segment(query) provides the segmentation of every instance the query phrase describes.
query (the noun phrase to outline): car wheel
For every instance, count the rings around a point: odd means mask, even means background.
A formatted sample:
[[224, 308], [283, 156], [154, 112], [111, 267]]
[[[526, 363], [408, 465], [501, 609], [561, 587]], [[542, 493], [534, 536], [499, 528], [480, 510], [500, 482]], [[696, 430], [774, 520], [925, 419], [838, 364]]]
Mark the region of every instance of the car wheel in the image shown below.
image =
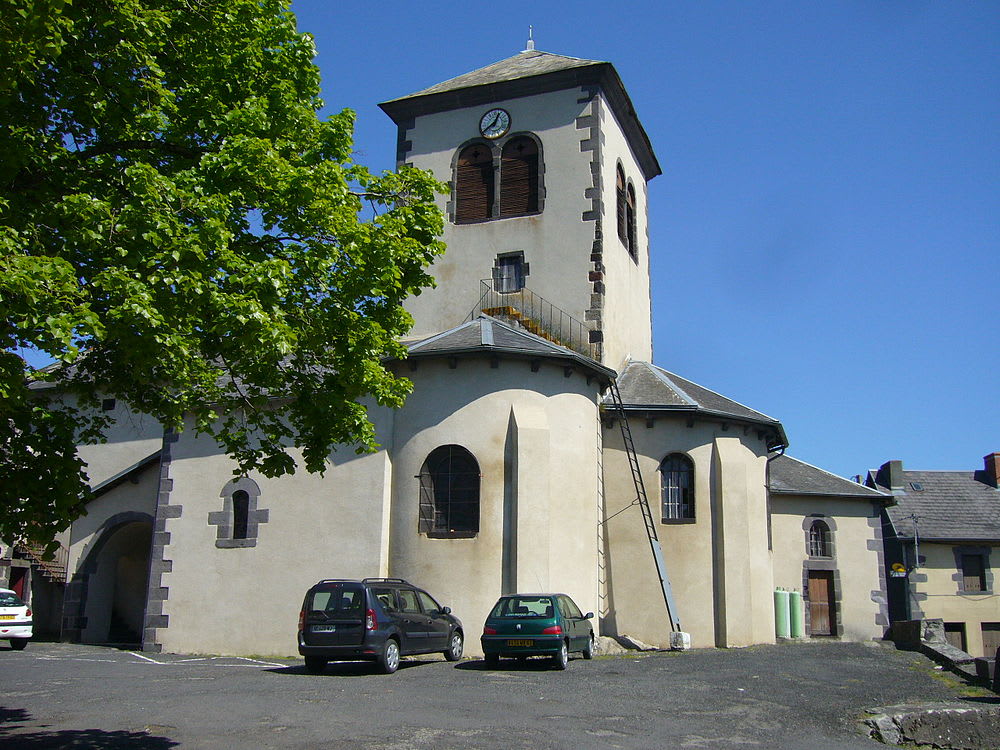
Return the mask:
[[460, 660], [463, 654], [464, 644], [464, 640], [461, 631], [455, 630], [451, 635], [449, 642], [449, 648], [443, 653], [447, 661], [456, 661]]
[[498, 653], [486, 653], [484, 656], [484, 660], [487, 665], [491, 667], [495, 667], [499, 665], [500, 658]]
[[9, 643], [12, 649], [17, 650], [21, 650], [25, 649], [28, 643], [28, 639], [19, 638], [17, 639], [11, 639]]
[[553, 658], [553, 664], [556, 669], [560, 670], [564, 670], [567, 668], [569, 657], [568, 648], [564, 640], [561, 645], [558, 653]]
[[381, 671], [385, 674], [392, 674], [398, 669], [400, 661], [400, 652], [398, 643], [393, 637], [386, 640], [378, 659], [378, 664]]
[[327, 663], [327, 659], [315, 656], [306, 656], [304, 659], [306, 671], [312, 674], [322, 674], [325, 670]]
[[589, 660], [593, 658], [594, 652], [594, 637], [592, 633], [588, 639], [587, 645], [582, 652], [583, 659]]

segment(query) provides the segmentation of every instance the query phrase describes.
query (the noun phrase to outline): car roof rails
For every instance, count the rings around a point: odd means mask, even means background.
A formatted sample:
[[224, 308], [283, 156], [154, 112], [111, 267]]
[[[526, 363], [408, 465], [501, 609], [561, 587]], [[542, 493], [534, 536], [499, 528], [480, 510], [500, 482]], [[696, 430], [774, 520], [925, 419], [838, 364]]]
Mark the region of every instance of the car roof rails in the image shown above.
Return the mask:
[[370, 577], [362, 579], [362, 583], [397, 583], [407, 585], [412, 585], [406, 580], [401, 578], [379, 577]]

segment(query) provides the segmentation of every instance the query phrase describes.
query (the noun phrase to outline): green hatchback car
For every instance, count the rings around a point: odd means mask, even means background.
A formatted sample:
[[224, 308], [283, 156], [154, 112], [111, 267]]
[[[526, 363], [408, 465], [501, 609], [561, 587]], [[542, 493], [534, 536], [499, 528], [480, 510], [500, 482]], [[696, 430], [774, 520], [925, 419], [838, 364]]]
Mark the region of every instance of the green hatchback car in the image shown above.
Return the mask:
[[590, 621], [594, 616], [591, 611], [584, 615], [570, 597], [564, 594], [544, 593], [540, 594], [514, 594], [501, 597], [492, 610], [485, 623], [481, 641], [486, 663], [495, 666], [501, 657], [525, 658], [531, 656], [546, 656], [551, 658], [555, 667], [561, 670], [567, 667], [570, 652], [580, 652], [585, 659], [592, 659], [594, 649], [594, 634]]

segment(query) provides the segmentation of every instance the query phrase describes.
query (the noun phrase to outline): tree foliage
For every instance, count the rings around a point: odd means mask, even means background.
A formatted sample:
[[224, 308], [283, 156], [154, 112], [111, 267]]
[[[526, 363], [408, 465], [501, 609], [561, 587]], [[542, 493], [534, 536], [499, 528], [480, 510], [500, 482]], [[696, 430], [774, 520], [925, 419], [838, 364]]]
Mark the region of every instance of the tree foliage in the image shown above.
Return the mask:
[[[359, 398], [398, 407], [410, 388], [383, 365], [385, 358], [403, 354], [397, 341], [412, 323], [400, 302], [432, 282], [426, 268], [439, 251], [442, 220], [433, 198], [444, 187], [416, 169], [376, 176], [352, 161], [352, 112], [321, 118], [320, 82], [311, 36], [299, 33], [285, 0], [0, 0], [0, 446], [0, 537], [45, 540], [79, 514], [89, 481], [74, 448], [78, 442], [99, 440], [108, 427], [98, 399], [113, 396], [175, 431], [192, 427], [213, 436], [243, 471], [278, 476], [296, 469], [288, 445], [300, 447], [306, 470], [321, 471], [336, 444], [372, 449], [375, 433]], [[47, 353], [61, 366], [33, 373], [18, 355], [26, 347]]]

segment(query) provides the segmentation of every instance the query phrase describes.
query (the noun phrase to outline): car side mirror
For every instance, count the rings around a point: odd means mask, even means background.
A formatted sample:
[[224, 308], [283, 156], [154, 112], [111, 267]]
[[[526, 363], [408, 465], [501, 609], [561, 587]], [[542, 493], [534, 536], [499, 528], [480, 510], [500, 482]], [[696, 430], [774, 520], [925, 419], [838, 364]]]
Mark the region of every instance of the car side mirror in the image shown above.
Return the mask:
[[593, 619], [594, 615], [594, 613], [592, 612], [588, 612], [584, 617], [584, 619]]
[[447, 606], [445, 606], [441, 608], [441, 613], [447, 615], [451, 614], [451, 608]]

